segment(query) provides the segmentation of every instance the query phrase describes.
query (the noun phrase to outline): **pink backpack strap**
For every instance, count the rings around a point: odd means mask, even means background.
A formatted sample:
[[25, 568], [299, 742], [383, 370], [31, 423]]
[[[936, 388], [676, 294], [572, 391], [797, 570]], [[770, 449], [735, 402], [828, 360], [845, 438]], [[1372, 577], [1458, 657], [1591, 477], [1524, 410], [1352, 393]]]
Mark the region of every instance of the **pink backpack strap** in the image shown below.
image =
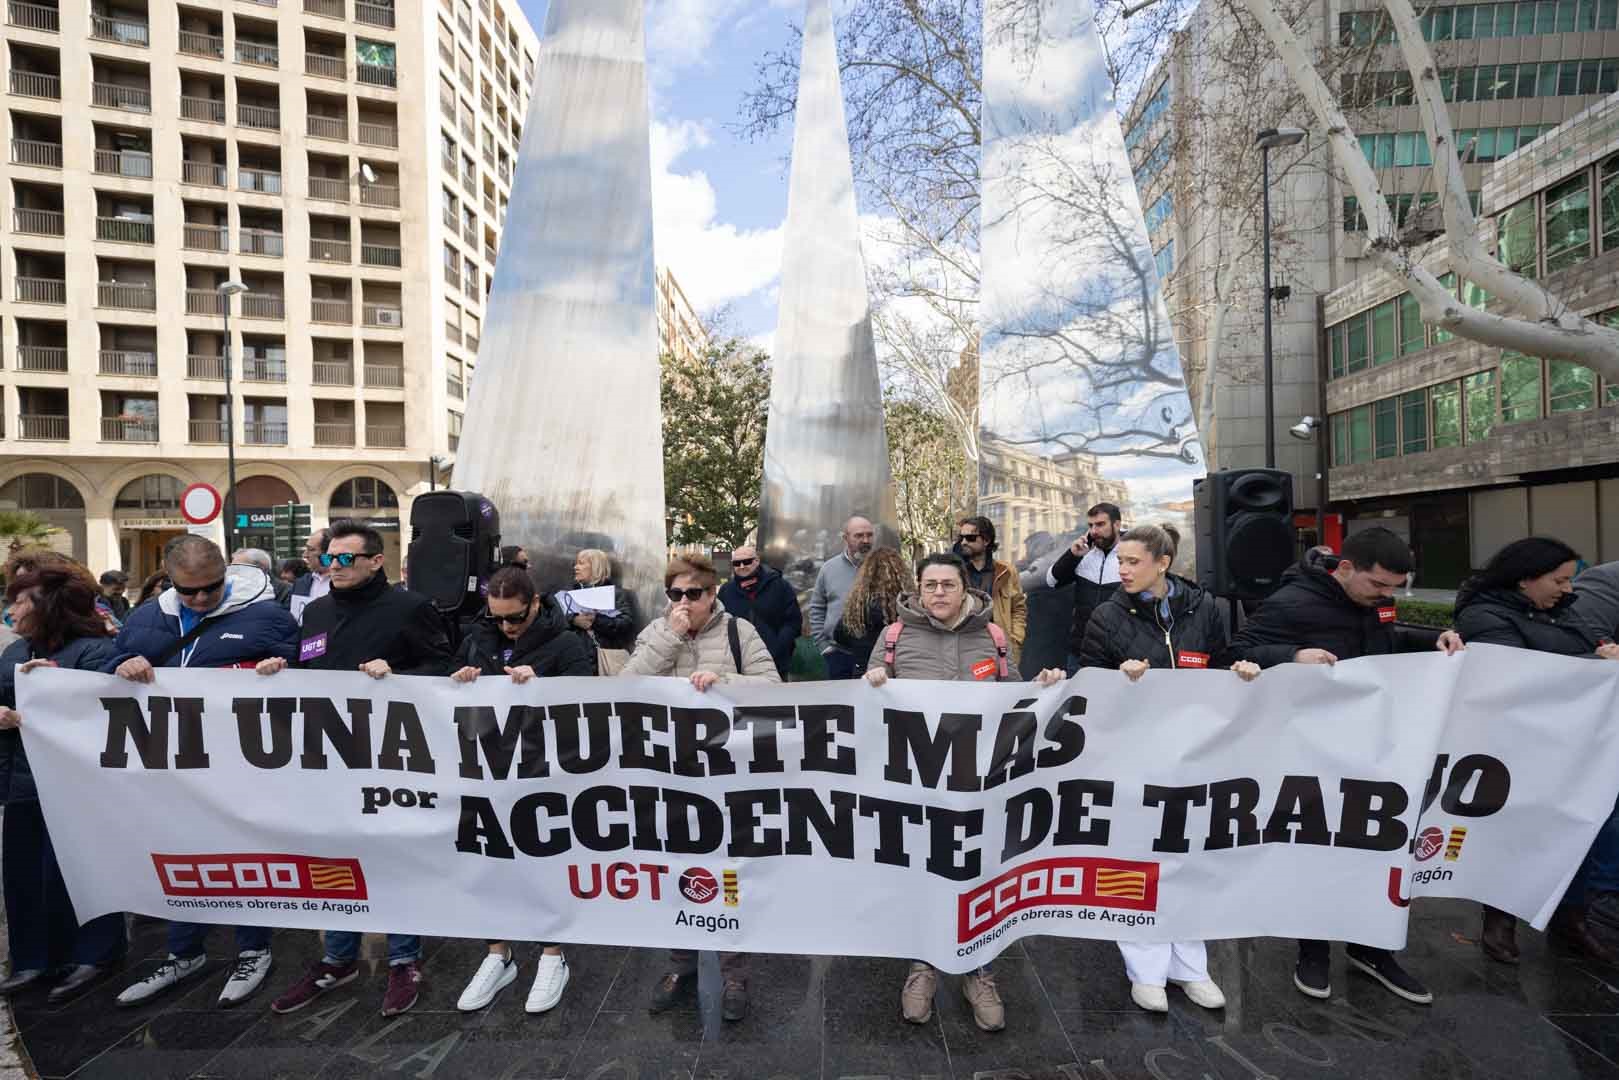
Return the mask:
[[895, 621], [886, 627], [882, 635], [883, 649], [883, 662], [889, 672], [895, 672], [895, 658], [898, 640], [905, 624], [901, 621]]
[[985, 626], [997, 650], [999, 680], [1006, 681], [1010, 676], [1008, 660], [1009, 652], [1008, 640], [1002, 627], [992, 621]]

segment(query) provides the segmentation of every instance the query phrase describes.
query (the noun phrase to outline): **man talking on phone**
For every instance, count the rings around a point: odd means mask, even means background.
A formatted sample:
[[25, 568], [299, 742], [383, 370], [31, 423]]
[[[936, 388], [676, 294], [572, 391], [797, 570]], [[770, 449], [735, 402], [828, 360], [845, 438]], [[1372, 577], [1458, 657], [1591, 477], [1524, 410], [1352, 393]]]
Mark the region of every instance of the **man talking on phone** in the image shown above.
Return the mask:
[[1074, 582], [1074, 609], [1066, 664], [1067, 674], [1071, 677], [1078, 671], [1078, 658], [1086, 627], [1091, 615], [1100, 604], [1109, 599], [1119, 584], [1119, 567], [1115, 548], [1120, 532], [1121, 511], [1117, 505], [1103, 501], [1087, 510], [1087, 532], [1078, 538], [1047, 572], [1047, 585], [1055, 589]]

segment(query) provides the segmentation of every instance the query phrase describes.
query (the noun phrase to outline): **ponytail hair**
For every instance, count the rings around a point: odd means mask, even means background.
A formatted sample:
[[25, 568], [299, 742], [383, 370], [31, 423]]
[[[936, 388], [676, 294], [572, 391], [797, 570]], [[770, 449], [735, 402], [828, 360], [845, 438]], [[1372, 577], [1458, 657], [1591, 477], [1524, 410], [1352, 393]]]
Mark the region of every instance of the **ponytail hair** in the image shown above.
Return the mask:
[[1167, 556], [1173, 566], [1180, 542], [1180, 533], [1172, 526], [1164, 524], [1161, 525], [1135, 525], [1120, 537], [1120, 543], [1131, 541], [1141, 543], [1155, 560]]

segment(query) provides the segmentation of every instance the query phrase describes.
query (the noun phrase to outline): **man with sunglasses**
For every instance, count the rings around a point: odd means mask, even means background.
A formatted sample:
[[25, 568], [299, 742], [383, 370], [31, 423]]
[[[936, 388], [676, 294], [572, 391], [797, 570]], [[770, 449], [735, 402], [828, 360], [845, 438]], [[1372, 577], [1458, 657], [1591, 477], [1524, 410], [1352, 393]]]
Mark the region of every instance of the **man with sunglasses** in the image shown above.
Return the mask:
[[296, 621], [302, 623], [304, 609], [310, 603], [329, 593], [330, 579], [328, 571], [320, 562], [320, 557], [325, 551], [331, 535], [331, 528], [321, 528], [308, 537], [302, 551], [302, 559], [308, 571], [297, 579], [283, 601]]
[[1013, 663], [1018, 663], [1027, 630], [1028, 602], [1017, 573], [1011, 565], [992, 558], [998, 547], [993, 523], [985, 516], [963, 518], [958, 524], [958, 533], [954, 551], [965, 562], [969, 587], [992, 597], [992, 621], [1004, 630], [1008, 639]]
[[[220, 548], [205, 537], [187, 534], [168, 542], [162, 562], [171, 585], [153, 601], [134, 609], [118, 637], [116, 675], [135, 682], [152, 683], [158, 668], [252, 668], [265, 659], [289, 660], [297, 656], [298, 628], [292, 616], [277, 603], [269, 575], [253, 564], [228, 565]], [[124, 990], [117, 998], [118, 1006], [138, 1006], [205, 969], [207, 924], [170, 922], [168, 932], [168, 956], [153, 972]], [[237, 958], [217, 1002], [223, 1007], [235, 1006], [259, 988], [271, 968], [271, 929], [239, 925], [235, 930]]]
[[725, 610], [737, 618], [751, 623], [766, 643], [782, 679], [786, 679], [796, 643], [803, 630], [803, 617], [794, 591], [781, 574], [761, 561], [754, 545], [744, 545], [734, 550], [731, 557], [732, 577], [719, 591], [718, 597]]
[[[331, 592], [306, 606], [296, 657], [290, 662], [278, 657], [258, 665], [260, 675], [273, 675], [292, 665], [315, 670], [362, 671], [378, 680], [393, 674], [449, 676], [455, 657], [442, 620], [425, 595], [391, 588], [383, 566], [383, 539], [377, 531], [352, 520], [332, 524], [329, 541], [319, 560], [330, 574]], [[272, 1003], [271, 1010], [281, 1015], [301, 1009], [326, 992], [357, 978], [360, 934], [349, 931], [327, 931], [323, 956], [300, 980]], [[388, 934], [389, 977], [381, 1014], [389, 1016], [404, 1012], [416, 1004], [422, 979], [419, 967], [421, 944], [418, 936]]]

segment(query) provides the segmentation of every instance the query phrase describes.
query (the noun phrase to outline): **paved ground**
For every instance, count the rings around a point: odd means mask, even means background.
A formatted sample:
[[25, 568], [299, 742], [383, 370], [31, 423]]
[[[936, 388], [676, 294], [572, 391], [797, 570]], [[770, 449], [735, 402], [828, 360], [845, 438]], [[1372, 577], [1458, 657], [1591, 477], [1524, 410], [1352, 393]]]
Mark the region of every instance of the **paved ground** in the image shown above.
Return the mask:
[[1473, 904], [1418, 901], [1408, 959], [1439, 995], [1431, 1009], [1406, 1005], [1335, 962], [1333, 1001], [1311, 1002], [1290, 986], [1292, 943], [1269, 939], [1214, 944], [1211, 963], [1231, 1002], [1222, 1013], [1204, 1013], [1174, 992], [1169, 1016], [1145, 1015], [1131, 1005], [1116, 948], [1105, 943], [1034, 938], [1010, 949], [996, 965], [1010, 1020], [1007, 1032], [988, 1036], [975, 1030], [954, 979], [944, 979], [934, 1021], [918, 1028], [899, 1020], [897, 999], [904, 966], [897, 961], [790, 956], [755, 957], [752, 1014], [740, 1024], [722, 1024], [713, 998], [718, 966], [705, 955], [705, 999], [657, 1018], [645, 1013], [646, 994], [664, 965], [649, 951], [590, 947], [570, 950], [574, 978], [561, 1007], [542, 1017], [526, 1016], [521, 1008], [537, 950], [521, 948], [521, 978], [485, 1013], [460, 1015], [453, 1004], [483, 949], [480, 942], [440, 940], [427, 943], [427, 990], [415, 1011], [391, 1020], [379, 1015], [383, 979], [381, 941], [368, 937], [362, 978], [291, 1017], [273, 1017], [266, 1002], [314, 957], [313, 934], [278, 933], [270, 989], [233, 1012], [215, 1009], [228, 941], [221, 931], [210, 940], [216, 961], [206, 974], [147, 1007], [120, 1011], [111, 1001], [128, 977], [149, 972], [161, 956], [161, 925], [138, 922], [127, 974], [55, 1009], [35, 994], [15, 1003], [24, 1042], [43, 1078], [394, 1078], [492, 1080], [1142, 1080], [1355, 1080], [1366, 1078], [1548, 1080], [1619, 1075], [1619, 971], [1553, 957], [1540, 936], [1523, 928], [1525, 963], [1516, 970], [1486, 961], [1468, 937], [1478, 926]]

